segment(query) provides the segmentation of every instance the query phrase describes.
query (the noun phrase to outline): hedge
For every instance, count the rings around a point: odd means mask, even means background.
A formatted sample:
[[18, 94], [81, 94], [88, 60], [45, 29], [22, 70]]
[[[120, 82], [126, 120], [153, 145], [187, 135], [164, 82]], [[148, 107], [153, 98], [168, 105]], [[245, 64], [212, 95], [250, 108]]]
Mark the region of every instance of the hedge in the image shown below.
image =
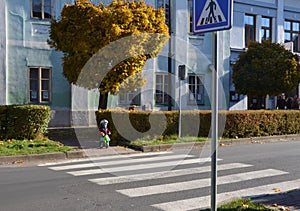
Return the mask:
[[32, 139], [36, 138], [41, 135], [46, 133], [48, 125], [50, 118], [50, 107], [41, 105], [7, 105], [3, 106], [0, 106], [0, 140], [15, 139], [21, 139], [19, 140], [28, 139]]
[[[294, 134], [300, 133], [300, 110], [251, 110], [246, 111], [219, 111], [219, 128], [220, 135], [224, 138], [241, 138], [263, 136]], [[107, 119], [109, 122], [109, 127], [112, 132], [112, 140], [113, 144], [120, 144], [140, 138], [166, 137], [178, 134], [178, 119], [179, 115], [178, 111], [156, 111], [152, 112], [148, 111], [107, 110], [100, 110], [96, 112], [97, 125], [103, 119]], [[191, 111], [181, 111], [182, 125], [182, 136], [191, 136], [208, 137], [211, 126], [211, 111], [206, 111], [195, 110]], [[154, 123], [151, 130], [151, 119]]]

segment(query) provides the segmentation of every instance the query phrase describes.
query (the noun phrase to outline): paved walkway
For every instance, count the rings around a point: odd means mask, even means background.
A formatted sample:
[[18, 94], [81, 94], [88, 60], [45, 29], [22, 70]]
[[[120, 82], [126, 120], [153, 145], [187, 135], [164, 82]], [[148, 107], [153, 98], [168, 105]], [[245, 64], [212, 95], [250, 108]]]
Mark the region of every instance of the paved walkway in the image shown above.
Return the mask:
[[266, 205], [273, 209], [286, 210], [292, 210], [290, 211], [300, 210], [300, 189], [296, 189], [288, 192], [269, 195], [267, 195], [259, 196], [253, 199], [253, 201]]

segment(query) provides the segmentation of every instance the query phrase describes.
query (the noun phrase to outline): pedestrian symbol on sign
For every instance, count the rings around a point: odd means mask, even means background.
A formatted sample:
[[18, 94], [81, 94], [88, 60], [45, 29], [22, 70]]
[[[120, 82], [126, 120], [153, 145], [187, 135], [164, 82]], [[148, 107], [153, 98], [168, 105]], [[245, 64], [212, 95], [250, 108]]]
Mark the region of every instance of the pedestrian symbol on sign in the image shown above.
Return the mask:
[[226, 18], [225, 18], [223, 13], [217, 1], [213, 0], [207, 0], [204, 8], [197, 23], [197, 26], [201, 26], [211, 24], [217, 23], [226, 22]]

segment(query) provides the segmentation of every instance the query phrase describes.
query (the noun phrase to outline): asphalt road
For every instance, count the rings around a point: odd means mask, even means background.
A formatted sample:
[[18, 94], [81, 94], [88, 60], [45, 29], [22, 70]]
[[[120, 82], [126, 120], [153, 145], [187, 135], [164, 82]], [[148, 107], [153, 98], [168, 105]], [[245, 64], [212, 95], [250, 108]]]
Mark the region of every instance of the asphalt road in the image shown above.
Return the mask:
[[[210, 162], [205, 162], [209, 156], [209, 150], [194, 150], [186, 157], [186, 153], [172, 153], [168, 152], [136, 154], [130, 157], [112, 156], [102, 157], [92, 161], [88, 160], [78, 160], [67, 163], [59, 163], [25, 166], [0, 166], [0, 210], [10, 211], [19, 210], [73, 210], [99, 210], [103, 211], [110, 210], [128, 210], [132, 211], [163, 210], [196, 210], [200, 207], [209, 207], [210, 183]], [[238, 145], [219, 148], [218, 175], [218, 200], [222, 200], [229, 196], [240, 195], [247, 195], [251, 196], [277, 190], [300, 188], [300, 141], [291, 141], [263, 144]]]

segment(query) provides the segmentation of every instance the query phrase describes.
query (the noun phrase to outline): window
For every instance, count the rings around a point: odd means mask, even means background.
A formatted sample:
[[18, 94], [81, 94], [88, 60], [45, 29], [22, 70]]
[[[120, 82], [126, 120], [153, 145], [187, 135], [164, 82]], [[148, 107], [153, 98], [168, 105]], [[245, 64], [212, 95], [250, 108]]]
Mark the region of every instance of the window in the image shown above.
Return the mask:
[[134, 105], [139, 106], [140, 104], [140, 89], [139, 91], [135, 91], [123, 93], [119, 95], [119, 103], [125, 105]]
[[32, 11], [31, 15], [33, 18], [46, 19], [51, 19], [52, 17], [52, 0], [31, 0], [31, 5]]
[[261, 39], [262, 41], [265, 40], [272, 40], [272, 19], [269, 17], [262, 17], [261, 32], [261, 37], [262, 35]]
[[165, 12], [166, 23], [169, 27], [169, 14], [170, 16], [169, 9], [169, 0], [156, 0], [156, 8], [163, 8], [163, 9]]
[[[188, 0], [188, 20], [187, 20], [189, 25], [187, 26], [189, 26], [188, 31], [189, 33], [193, 33], [193, 0]], [[192, 34], [195, 35], [204, 36], [204, 33], [200, 33], [198, 34]]]
[[38, 103], [42, 102], [46, 102], [46, 103], [50, 102], [51, 96], [51, 70], [50, 68], [38, 67], [30, 67], [29, 70], [29, 102]]
[[255, 16], [253, 15], [247, 15], [246, 13], [244, 22], [245, 26], [245, 47], [248, 47], [251, 41], [255, 41], [255, 35], [256, 37], [255, 32], [256, 31], [255, 24], [256, 24], [255, 21]]
[[203, 76], [195, 75], [190, 75], [188, 76], [189, 90], [189, 103], [194, 103], [196, 102], [198, 104], [204, 104], [204, 86], [202, 80], [203, 82]]
[[156, 86], [155, 99], [155, 103], [158, 104], [166, 104], [168, 103], [169, 95], [167, 94], [168, 90], [168, 80], [169, 78], [167, 74], [157, 74], [156, 77]]
[[285, 41], [286, 42], [293, 42], [293, 51], [296, 52], [300, 52], [300, 22], [290, 21], [286, 20], [284, 23], [285, 35], [284, 33]]
[[188, 0], [188, 15], [189, 21], [188, 19], [189, 23], [188, 21], [189, 25], [189, 32], [192, 33], [193, 31], [193, 21], [192, 23], [193, 17], [193, 0]]

